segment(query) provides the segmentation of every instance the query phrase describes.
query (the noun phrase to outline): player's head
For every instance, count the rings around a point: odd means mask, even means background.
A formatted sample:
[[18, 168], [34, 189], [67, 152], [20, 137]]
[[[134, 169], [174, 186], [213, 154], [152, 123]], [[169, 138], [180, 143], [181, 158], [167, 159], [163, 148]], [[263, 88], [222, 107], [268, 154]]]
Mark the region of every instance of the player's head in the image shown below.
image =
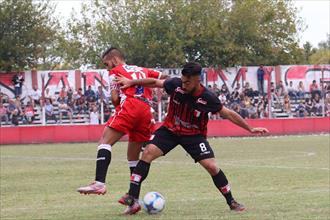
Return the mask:
[[183, 66], [182, 73], [182, 78], [181, 76], [182, 82], [182, 89], [187, 93], [193, 94], [199, 87], [200, 83], [200, 77], [202, 69], [201, 65], [199, 63], [193, 62], [188, 62]]
[[102, 61], [105, 66], [106, 64], [107, 69], [109, 70], [115, 67], [124, 63], [125, 62], [125, 58], [123, 53], [117, 48], [113, 47], [109, 47], [102, 55]]

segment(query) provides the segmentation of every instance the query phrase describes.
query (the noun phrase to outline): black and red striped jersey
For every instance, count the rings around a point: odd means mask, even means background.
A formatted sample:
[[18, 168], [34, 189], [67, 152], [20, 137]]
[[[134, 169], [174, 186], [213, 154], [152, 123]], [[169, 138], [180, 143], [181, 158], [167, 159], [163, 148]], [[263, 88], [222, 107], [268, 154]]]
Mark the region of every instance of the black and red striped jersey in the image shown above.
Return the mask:
[[201, 134], [206, 136], [207, 132], [207, 125], [209, 117], [208, 113], [216, 113], [222, 109], [222, 105], [217, 97], [210, 91], [202, 85], [202, 87], [198, 94], [193, 95], [185, 93], [182, 88], [182, 80], [179, 78], [171, 78], [164, 81], [164, 88], [166, 92], [170, 95], [170, 99], [168, 108], [168, 112], [165, 119], [163, 126], [167, 127], [171, 131], [179, 135], [192, 135]]

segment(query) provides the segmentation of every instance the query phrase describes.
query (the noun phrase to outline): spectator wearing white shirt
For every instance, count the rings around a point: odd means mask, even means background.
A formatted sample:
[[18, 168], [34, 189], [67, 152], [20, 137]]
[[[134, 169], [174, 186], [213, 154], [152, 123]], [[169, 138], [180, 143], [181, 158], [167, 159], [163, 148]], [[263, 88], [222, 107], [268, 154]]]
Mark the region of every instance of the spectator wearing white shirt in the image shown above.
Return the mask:
[[90, 124], [95, 124], [93, 125], [98, 124], [99, 124], [100, 115], [96, 106], [95, 105], [92, 107], [92, 111], [90, 113]]
[[33, 89], [34, 90], [30, 91], [28, 98], [29, 97], [33, 107], [34, 106], [37, 104], [40, 105], [41, 92], [35, 84], [33, 87]]
[[218, 98], [220, 101], [222, 105], [226, 105], [227, 103], [227, 98], [225, 93], [224, 92], [220, 92], [220, 96], [219, 94]]

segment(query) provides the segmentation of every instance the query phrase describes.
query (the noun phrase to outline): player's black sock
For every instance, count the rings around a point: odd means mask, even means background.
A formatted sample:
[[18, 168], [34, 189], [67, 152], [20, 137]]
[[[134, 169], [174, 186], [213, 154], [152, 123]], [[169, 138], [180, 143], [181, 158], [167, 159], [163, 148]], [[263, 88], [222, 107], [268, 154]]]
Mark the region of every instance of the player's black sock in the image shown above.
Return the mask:
[[130, 185], [129, 194], [130, 195], [137, 199], [139, 198], [140, 190], [142, 181], [147, 177], [149, 171], [150, 165], [150, 163], [148, 163], [142, 160], [140, 160], [137, 165], [131, 177]]
[[133, 172], [137, 165], [138, 161], [128, 161], [128, 163], [130, 171], [130, 176], [131, 176]]
[[230, 186], [226, 177], [222, 170], [220, 170], [219, 173], [214, 176], [212, 176], [213, 181], [215, 185], [219, 190], [225, 198], [228, 205], [230, 205], [232, 201], [233, 200], [234, 200], [231, 193]]
[[102, 144], [98, 146], [97, 158], [96, 165], [96, 175], [95, 180], [99, 182], [105, 183], [105, 181], [109, 164], [110, 164], [111, 158], [111, 145], [106, 144]]

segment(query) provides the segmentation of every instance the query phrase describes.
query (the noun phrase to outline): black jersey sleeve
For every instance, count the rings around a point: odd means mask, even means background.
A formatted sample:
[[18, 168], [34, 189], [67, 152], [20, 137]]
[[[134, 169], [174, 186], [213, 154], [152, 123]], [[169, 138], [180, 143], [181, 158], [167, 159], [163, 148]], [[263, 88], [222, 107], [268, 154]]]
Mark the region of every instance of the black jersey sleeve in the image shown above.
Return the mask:
[[170, 78], [165, 80], [163, 85], [166, 92], [166, 93], [171, 94], [174, 92], [177, 87], [181, 87], [182, 86], [182, 82], [180, 78], [174, 77], [176, 78]]

